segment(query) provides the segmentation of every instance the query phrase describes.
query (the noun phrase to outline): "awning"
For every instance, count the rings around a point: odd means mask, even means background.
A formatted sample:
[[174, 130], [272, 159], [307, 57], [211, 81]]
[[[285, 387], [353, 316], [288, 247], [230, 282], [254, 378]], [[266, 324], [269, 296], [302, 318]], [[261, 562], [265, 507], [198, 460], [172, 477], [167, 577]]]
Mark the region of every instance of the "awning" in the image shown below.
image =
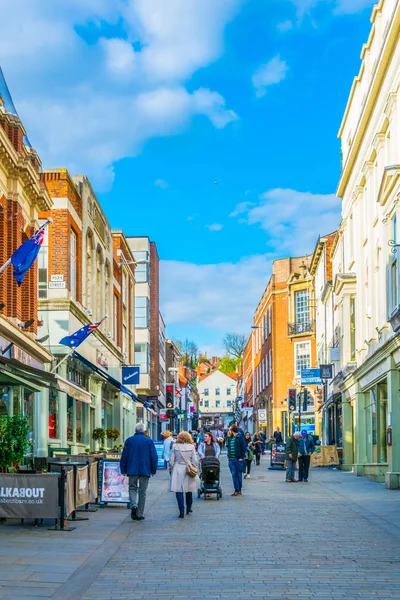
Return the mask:
[[88, 404], [91, 404], [91, 394], [76, 384], [56, 374], [57, 386], [57, 390], [67, 393], [71, 397]]
[[83, 364], [101, 377], [106, 381], [136, 402], [138, 398], [136, 394], [123, 385], [117, 380], [94, 364], [76, 352], [73, 352], [72, 356], [77, 359]]
[[55, 386], [56, 381], [54, 375], [46, 371], [26, 365], [15, 359], [7, 358], [0, 356], [0, 381], [3, 383], [9, 383], [23, 386], [34, 391], [39, 392], [45, 387]]

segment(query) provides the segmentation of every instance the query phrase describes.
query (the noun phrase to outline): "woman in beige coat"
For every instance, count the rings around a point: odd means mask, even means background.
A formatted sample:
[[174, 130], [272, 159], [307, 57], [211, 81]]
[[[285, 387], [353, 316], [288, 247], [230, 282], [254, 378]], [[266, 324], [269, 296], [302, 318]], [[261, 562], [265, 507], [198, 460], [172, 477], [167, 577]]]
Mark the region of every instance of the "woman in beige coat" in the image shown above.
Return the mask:
[[185, 507], [184, 496], [185, 493], [186, 507], [186, 514], [192, 513], [193, 492], [196, 492], [199, 486], [199, 479], [197, 476], [193, 478], [187, 474], [186, 465], [190, 464], [197, 466], [197, 458], [194, 443], [189, 433], [185, 432], [181, 432], [177, 437], [175, 444], [172, 448], [169, 464], [172, 469], [169, 487], [169, 491], [175, 492], [180, 513], [178, 518], [184, 518], [184, 511]]

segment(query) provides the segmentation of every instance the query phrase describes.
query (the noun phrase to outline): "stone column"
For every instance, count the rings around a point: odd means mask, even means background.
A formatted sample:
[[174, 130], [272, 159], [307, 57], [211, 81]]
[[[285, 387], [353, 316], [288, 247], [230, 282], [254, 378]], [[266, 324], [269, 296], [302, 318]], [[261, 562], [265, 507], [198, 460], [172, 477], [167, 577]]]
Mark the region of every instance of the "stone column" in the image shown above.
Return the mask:
[[343, 429], [342, 433], [343, 445], [343, 463], [342, 468], [345, 470], [351, 470], [354, 462], [353, 449], [353, 409], [349, 401], [343, 401], [342, 406], [342, 415], [343, 421], [342, 425]]
[[354, 451], [354, 474], [358, 476], [364, 475], [364, 465], [367, 461], [367, 445], [365, 423], [365, 395], [361, 390], [357, 382], [357, 389], [355, 397], [354, 430], [354, 438], [355, 442]]
[[36, 430], [34, 436], [34, 456], [39, 457], [48, 457], [48, 423], [49, 401], [49, 392], [48, 388], [44, 387], [41, 392], [34, 392], [34, 421]]
[[400, 486], [400, 409], [398, 401], [399, 395], [399, 373], [393, 364], [391, 370], [387, 373], [388, 409], [388, 423], [391, 427], [392, 445], [387, 447], [388, 455], [388, 471], [385, 475], [385, 483], [387, 488], [392, 489], [398, 489]]

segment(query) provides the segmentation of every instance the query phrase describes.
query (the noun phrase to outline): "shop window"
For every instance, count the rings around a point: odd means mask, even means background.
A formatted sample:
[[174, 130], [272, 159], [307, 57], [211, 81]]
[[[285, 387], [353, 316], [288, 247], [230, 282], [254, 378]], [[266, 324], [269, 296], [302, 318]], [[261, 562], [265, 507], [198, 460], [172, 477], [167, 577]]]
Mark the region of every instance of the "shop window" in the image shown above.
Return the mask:
[[378, 432], [378, 447], [377, 462], [383, 463], [387, 462], [387, 439], [386, 435], [387, 427], [387, 382], [383, 382], [378, 385], [378, 408], [377, 412]]
[[30, 441], [31, 446], [32, 446], [28, 453], [33, 451], [34, 435], [34, 395], [32, 391], [26, 388], [23, 388], [24, 392], [24, 403], [23, 414], [27, 417], [29, 426], [29, 432], [28, 437]]
[[112, 403], [103, 400], [102, 403], [102, 428], [104, 429], [113, 428]]
[[49, 407], [48, 430], [48, 435], [49, 439], [56, 439], [59, 437], [58, 426], [58, 399], [56, 391], [52, 388], [50, 388], [49, 393]]
[[74, 400], [71, 396], [67, 396], [67, 440], [71, 442], [73, 441], [74, 421]]
[[1, 387], [0, 385], [0, 416], [8, 416], [9, 396], [9, 390], [8, 386]]
[[75, 400], [76, 422], [76, 442], [79, 443], [82, 441], [82, 427], [83, 423], [82, 414], [82, 402], [77, 400]]

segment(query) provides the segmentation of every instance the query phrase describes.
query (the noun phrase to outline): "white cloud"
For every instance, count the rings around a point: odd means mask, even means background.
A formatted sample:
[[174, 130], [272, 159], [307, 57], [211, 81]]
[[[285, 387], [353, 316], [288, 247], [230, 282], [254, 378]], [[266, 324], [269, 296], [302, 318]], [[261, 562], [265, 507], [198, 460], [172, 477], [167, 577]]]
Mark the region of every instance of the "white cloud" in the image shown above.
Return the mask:
[[105, 54], [106, 66], [110, 73], [117, 76], [123, 76], [125, 77], [131, 75], [134, 71], [136, 64], [137, 57], [132, 44], [125, 40], [115, 38], [113, 39], [106, 39], [100, 40], [100, 44], [103, 46]]
[[[224, 263], [201, 265], [176, 261], [160, 261], [161, 282], [160, 286], [162, 311], [169, 326], [189, 324], [220, 332], [221, 336], [228, 331], [250, 331], [251, 322], [254, 311], [268, 281], [271, 270], [271, 263], [275, 256], [265, 254], [252, 256], [244, 258], [237, 263]], [[182, 281], [187, 281], [187, 285], [182, 286]]]
[[254, 88], [255, 88], [257, 97], [261, 97], [265, 95], [269, 86], [274, 85], [280, 82], [285, 78], [288, 68], [286, 62], [280, 59], [279, 55], [277, 55], [268, 62], [260, 66], [254, 74], [252, 79]]
[[372, 10], [373, 5], [376, 3], [376, 0], [338, 0], [334, 12], [337, 14], [351, 14], [359, 12], [369, 7]]
[[277, 29], [280, 33], [284, 33], [291, 30], [293, 28], [293, 24], [291, 20], [286, 20], [277, 24]]
[[254, 202], [246, 201], [240, 203], [235, 207], [234, 211], [231, 212], [229, 216], [231, 217], [235, 217], [241, 214], [246, 213], [250, 210], [251, 207], [255, 205], [256, 204]]
[[168, 188], [169, 186], [168, 182], [163, 179], [158, 179], [154, 181], [154, 185], [159, 188], [164, 189]]
[[213, 224], [207, 226], [207, 227], [210, 231], [214, 232], [219, 231], [223, 229], [223, 225], [221, 224], [215, 223]]
[[340, 219], [341, 201], [333, 194], [315, 194], [308, 192], [300, 192], [290, 189], [275, 188], [264, 193], [260, 196], [259, 204], [248, 209], [243, 203], [236, 208], [235, 213], [245, 215], [249, 225], [260, 225], [267, 233], [269, 247], [276, 247], [281, 256], [287, 254], [296, 256], [312, 252], [318, 234], [324, 235], [333, 232], [339, 225]]
[[[225, 100], [217, 91], [202, 88], [189, 92], [185, 86], [196, 70], [219, 58], [223, 52], [224, 29], [244, 0], [155, 0], [59, 0], [55, 3], [44, 0], [2, 0], [2, 22], [7, 23], [0, 37], [0, 54], [3, 68], [15, 103], [34, 146], [38, 151], [44, 164], [50, 166], [67, 166], [71, 171], [86, 172], [94, 181], [95, 185], [111, 183], [114, 163], [124, 157], [136, 155], [147, 141], [153, 137], [173, 135], [183, 130], [196, 115], [204, 116], [219, 130], [238, 118], [234, 111], [225, 107]], [[107, 39], [104, 34], [109, 32], [104, 23], [117, 27], [122, 37]], [[89, 25], [93, 41], [88, 44], [80, 34]]]
[[353, 14], [361, 11], [369, 7], [371, 10], [376, 1], [377, 0], [291, 0], [296, 9], [297, 18], [300, 23], [305, 16], [311, 14], [312, 10], [318, 5], [329, 5], [332, 9], [334, 14]]

